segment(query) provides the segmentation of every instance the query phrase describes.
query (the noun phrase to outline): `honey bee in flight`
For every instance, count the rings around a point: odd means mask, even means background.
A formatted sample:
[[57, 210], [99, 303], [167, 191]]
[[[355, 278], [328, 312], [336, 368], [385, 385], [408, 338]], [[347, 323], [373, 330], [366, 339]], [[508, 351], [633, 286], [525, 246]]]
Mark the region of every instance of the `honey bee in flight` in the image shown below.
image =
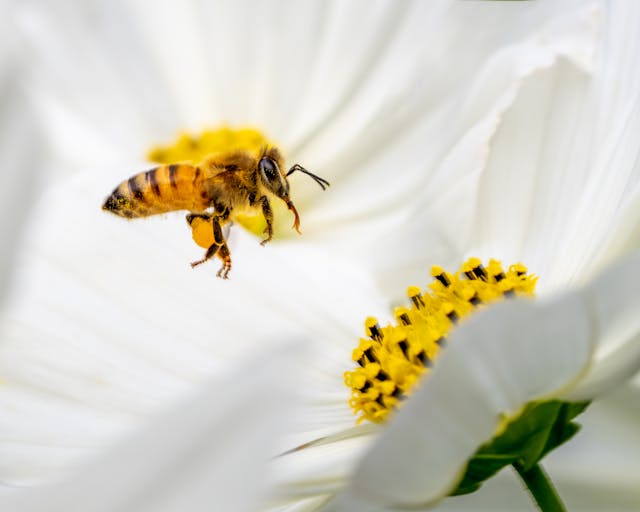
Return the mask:
[[300, 219], [297, 211], [289, 196], [288, 176], [297, 171], [312, 177], [324, 191], [330, 185], [328, 181], [313, 174], [298, 164], [293, 165], [286, 173], [282, 155], [276, 147], [269, 147], [264, 149], [258, 157], [247, 151], [242, 150], [211, 155], [199, 165], [181, 164], [162, 165], [135, 175], [120, 184], [105, 201], [102, 208], [126, 219], [145, 217], [172, 211], [185, 210], [191, 212], [185, 217], [190, 227], [195, 219], [202, 219], [212, 225], [213, 241], [201, 260], [191, 263], [192, 267], [199, 265], [214, 257], [218, 257], [223, 263], [216, 276], [226, 279], [231, 269], [231, 257], [222, 229], [224, 225], [233, 221], [235, 216], [241, 213], [261, 212], [266, 222], [265, 237], [261, 242], [262, 246], [273, 238], [273, 215], [270, 198], [277, 198], [283, 201], [294, 214], [293, 228], [299, 233]]

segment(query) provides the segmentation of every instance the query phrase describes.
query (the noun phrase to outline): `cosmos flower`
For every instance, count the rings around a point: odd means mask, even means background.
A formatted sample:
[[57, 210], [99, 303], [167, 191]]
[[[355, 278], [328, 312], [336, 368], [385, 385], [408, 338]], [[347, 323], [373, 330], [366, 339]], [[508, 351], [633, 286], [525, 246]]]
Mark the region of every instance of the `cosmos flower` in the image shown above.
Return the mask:
[[405, 406], [359, 463], [352, 482], [351, 492], [370, 501], [399, 506], [427, 505], [455, 489], [469, 459], [479, 447], [505, 429], [505, 420], [520, 415], [524, 404], [535, 401], [561, 400], [579, 402], [594, 399], [636, 372], [640, 364], [640, 331], [638, 281], [633, 275], [640, 264], [640, 254], [609, 271], [583, 290], [534, 305], [526, 302], [508, 302], [488, 309], [457, 328], [448, 340], [447, 348], [422, 387]]
[[[342, 380], [367, 315], [385, 318], [408, 284], [424, 281], [431, 263], [454, 269], [470, 254], [525, 262], [539, 277], [539, 295], [593, 280], [596, 271], [638, 246], [632, 235], [637, 219], [634, 123], [638, 123], [635, 54], [620, 51], [626, 34], [633, 33], [632, 16], [595, 3], [505, 5], [501, 3], [282, 4], [242, 10], [240, 4], [165, 3], [151, 14], [143, 5], [114, 3], [86, 10], [69, 2], [53, 8], [34, 2], [20, 8], [17, 18], [36, 63], [30, 81], [56, 152], [45, 170], [56, 182], [36, 206], [16, 277], [18, 286], [4, 315], [0, 353], [1, 399], [7, 412], [0, 423], [2, 481], [20, 485], [59, 476], [180, 398], [248, 352], [269, 351], [275, 342], [302, 331], [314, 341], [304, 378], [292, 383], [309, 402], [290, 427], [294, 435], [280, 441], [283, 450], [356, 425]], [[115, 183], [146, 167], [141, 158], [147, 148], [170, 139], [179, 127], [194, 130], [220, 122], [261, 127], [286, 150], [290, 160], [302, 162], [332, 183], [331, 193], [320, 193], [312, 183], [291, 183], [305, 238], [285, 238], [263, 250], [252, 235], [235, 228], [231, 234], [234, 269], [229, 284], [216, 280], [211, 269], [194, 272], [184, 264], [196, 258], [182, 219], [155, 219], [127, 225], [96, 210]], [[288, 454], [279, 460], [287, 499], [301, 498], [300, 506], [316, 506], [343, 488], [360, 455], [375, 437], [362, 435]], [[560, 330], [570, 328], [569, 305], [604, 282], [595, 283], [540, 305], [492, 307], [451, 338], [465, 340], [474, 324], [500, 330], [511, 307], [523, 308], [521, 322]], [[450, 378], [435, 371], [397, 417], [396, 426]], [[599, 337], [573, 366], [562, 366], [556, 382], [583, 368], [601, 346]], [[403, 490], [406, 499], [426, 499], [390, 483], [370, 495], [387, 503], [398, 503], [393, 491]], [[442, 359], [445, 369], [470, 352], [469, 343], [462, 341]], [[386, 474], [383, 467], [377, 475], [356, 472], [348, 499], [364, 489], [361, 474], [372, 483]], [[447, 493], [450, 482], [435, 482], [427, 499]], [[459, 470], [460, 461], [452, 455], [444, 461], [448, 474]], [[511, 389], [540, 378], [524, 371]], [[616, 382], [629, 375], [598, 364]], [[479, 371], [512, 356], [504, 349], [504, 359], [476, 363]], [[379, 442], [386, 447], [399, 427], [391, 427]], [[625, 287], [617, 281], [612, 295], [622, 300]], [[447, 419], [447, 403], [431, 413]], [[425, 462], [418, 458], [406, 461], [409, 469]], [[510, 341], [505, 327], [499, 343]], [[597, 37], [603, 26], [606, 45]]]

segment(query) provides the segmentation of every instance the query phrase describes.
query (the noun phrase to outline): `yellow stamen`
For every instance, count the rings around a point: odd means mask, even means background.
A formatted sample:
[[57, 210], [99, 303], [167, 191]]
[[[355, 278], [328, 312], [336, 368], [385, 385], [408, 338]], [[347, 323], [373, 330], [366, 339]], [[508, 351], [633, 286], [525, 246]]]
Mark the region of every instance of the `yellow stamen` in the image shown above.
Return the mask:
[[533, 297], [538, 276], [527, 274], [527, 268], [520, 263], [512, 265], [504, 273], [500, 261], [491, 259], [485, 268], [479, 259], [470, 257], [453, 276], [436, 265], [430, 270], [434, 280], [425, 292], [414, 286], [408, 287], [407, 294], [411, 301], [411, 306], [395, 308], [394, 314], [397, 323], [380, 327], [376, 318], [370, 317], [365, 320], [365, 332], [368, 338], [361, 338], [357, 347], [353, 350], [352, 359], [360, 366], [344, 373], [344, 382], [351, 390], [350, 404], [358, 418], [358, 424], [364, 420], [383, 423], [411, 392], [414, 386], [424, 375], [428, 374], [440, 350], [445, 346], [448, 333], [452, 327], [482, 305], [512, 296]]
[[[200, 164], [204, 159], [216, 153], [229, 152], [241, 150], [248, 151], [258, 156], [265, 146], [276, 146], [275, 142], [271, 140], [258, 130], [250, 127], [237, 128], [221, 127], [222, 128], [204, 130], [198, 135], [180, 133], [173, 144], [153, 146], [147, 153], [147, 159], [157, 164], [189, 163], [196, 165]], [[191, 226], [193, 239], [201, 247], [208, 248], [214, 243], [212, 223], [202, 219], [195, 219]], [[258, 214], [236, 214], [235, 221], [256, 235], [262, 236], [266, 226], [266, 222], [263, 216]], [[284, 216], [283, 208], [275, 204], [275, 216]]]
[[198, 164], [207, 157], [215, 153], [245, 150], [259, 155], [261, 149], [266, 145], [273, 145], [273, 141], [271, 141], [257, 129], [247, 127], [235, 129], [228, 127], [223, 127], [216, 129], [208, 129], [203, 131], [198, 135], [193, 135], [186, 133], [179, 134], [177, 140], [172, 144], [161, 146], [154, 146], [147, 154], [147, 160], [162, 164], [169, 164], [181, 162], [188, 162], [194, 164]]

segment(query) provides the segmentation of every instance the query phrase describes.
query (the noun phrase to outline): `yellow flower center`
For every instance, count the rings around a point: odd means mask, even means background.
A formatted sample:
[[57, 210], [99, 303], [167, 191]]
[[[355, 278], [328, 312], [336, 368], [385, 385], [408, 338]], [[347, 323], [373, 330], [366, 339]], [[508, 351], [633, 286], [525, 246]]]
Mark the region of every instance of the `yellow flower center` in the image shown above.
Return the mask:
[[446, 338], [451, 328], [475, 310], [483, 305], [512, 296], [533, 296], [538, 276], [527, 274], [527, 268], [519, 263], [512, 265], [504, 273], [501, 263], [492, 259], [485, 268], [479, 259], [471, 258], [463, 264], [458, 272], [452, 275], [436, 265], [431, 270], [434, 281], [423, 294], [417, 286], [408, 287], [408, 295], [412, 304], [408, 307], [399, 307], [394, 311], [395, 323], [381, 328], [376, 318], [370, 317], [365, 320], [366, 338], [361, 338], [358, 347], [353, 350], [352, 359], [358, 366], [344, 374], [344, 382], [351, 390], [352, 395], [349, 403], [358, 417], [358, 423], [366, 420], [383, 423], [394, 409], [400, 407], [402, 400], [408, 396], [418, 381], [429, 372], [439, 352], [446, 345]]
[[[153, 146], [147, 153], [147, 159], [157, 164], [189, 163], [197, 166], [205, 159], [217, 153], [225, 153], [237, 151], [247, 151], [259, 156], [262, 149], [266, 146], [273, 146], [277, 145], [257, 129], [246, 127], [240, 128], [221, 127], [221, 128], [204, 130], [196, 135], [185, 133], [179, 134], [176, 141], [170, 144]], [[193, 239], [200, 246], [207, 249], [214, 243], [211, 221], [195, 218], [191, 225]], [[240, 214], [235, 216], [235, 221], [257, 236], [261, 236], [265, 230], [266, 222], [263, 216], [259, 214]], [[274, 215], [280, 215], [280, 211], [275, 211]]]
[[162, 164], [169, 164], [181, 162], [189, 162], [193, 164], [198, 164], [207, 157], [216, 153], [244, 150], [250, 151], [258, 155], [264, 146], [274, 144], [266, 136], [256, 129], [247, 127], [235, 129], [228, 127], [224, 127], [216, 129], [208, 129], [203, 131], [198, 135], [193, 135], [186, 133], [179, 134], [176, 141], [171, 144], [154, 146], [147, 152], [147, 160]]

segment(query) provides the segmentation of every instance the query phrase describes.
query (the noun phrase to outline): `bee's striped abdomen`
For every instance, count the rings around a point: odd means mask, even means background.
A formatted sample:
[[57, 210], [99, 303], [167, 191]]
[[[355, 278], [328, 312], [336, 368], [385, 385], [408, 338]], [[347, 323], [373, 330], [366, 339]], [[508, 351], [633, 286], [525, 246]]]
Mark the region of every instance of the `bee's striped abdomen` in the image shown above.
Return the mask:
[[137, 174], [120, 184], [105, 201], [103, 208], [117, 215], [128, 218], [143, 217], [179, 210], [202, 211], [208, 207], [210, 202], [208, 195], [203, 188], [203, 176], [200, 168], [185, 164], [172, 164], [157, 167], [148, 171]]

